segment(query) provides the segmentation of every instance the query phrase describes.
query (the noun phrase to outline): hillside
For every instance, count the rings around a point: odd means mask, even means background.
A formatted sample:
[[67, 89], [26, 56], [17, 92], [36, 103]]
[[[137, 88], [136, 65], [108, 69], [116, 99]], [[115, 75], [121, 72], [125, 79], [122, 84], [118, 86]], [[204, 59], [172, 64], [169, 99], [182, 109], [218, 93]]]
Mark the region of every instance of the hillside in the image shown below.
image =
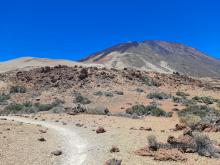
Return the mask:
[[210, 57], [194, 48], [187, 46], [182, 44], [162, 41], [145, 41], [143, 42], [134, 42], [122, 43], [91, 55], [81, 61], [85, 63], [90, 63], [105, 64], [106, 66], [118, 68], [126, 68], [124, 67], [141, 69], [149, 71], [154, 71], [158, 72], [167, 73], [177, 72], [188, 75], [198, 77], [220, 77], [220, 61], [216, 59]]

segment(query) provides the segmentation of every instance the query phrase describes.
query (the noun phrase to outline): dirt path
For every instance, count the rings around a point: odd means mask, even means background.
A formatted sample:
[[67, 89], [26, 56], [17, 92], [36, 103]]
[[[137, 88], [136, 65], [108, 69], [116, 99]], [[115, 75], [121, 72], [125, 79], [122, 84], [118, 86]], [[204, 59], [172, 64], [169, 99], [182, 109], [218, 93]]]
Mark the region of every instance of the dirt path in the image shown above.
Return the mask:
[[0, 118], [7, 118], [8, 120], [12, 120], [25, 123], [36, 125], [40, 125], [49, 129], [51, 129], [57, 132], [61, 139], [64, 143], [64, 147], [65, 149], [63, 152], [64, 158], [62, 164], [65, 165], [73, 165], [71, 164], [78, 165], [82, 165], [85, 160], [87, 156], [85, 152], [86, 150], [86, 142], [82, 139], [75, 133], [73, 129], [59, 125], [55, 123], [50, 122], [33, 120], [25, 118], [14, 116], [1, 116]]

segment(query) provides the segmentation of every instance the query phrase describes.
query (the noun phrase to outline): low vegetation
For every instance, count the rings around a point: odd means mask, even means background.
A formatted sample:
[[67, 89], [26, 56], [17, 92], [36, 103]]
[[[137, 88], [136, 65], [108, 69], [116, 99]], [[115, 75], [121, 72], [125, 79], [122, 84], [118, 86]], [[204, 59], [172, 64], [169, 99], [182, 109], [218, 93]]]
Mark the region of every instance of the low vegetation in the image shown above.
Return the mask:
[[181, 111], [178, 112], [178, 117], [179, 115], [180, 122], [184, 123], [193, 130], [204, 131], [204, 130], [218, 132], [220, 129], [219, 120], [220, 122], [220, 111], [216, 109], [210, 107], [206, 105], [193, 105], [195, 106], [191, 106], [187, 107]]
[[186, 108], [181, 111], [178, 112], [178, 115], [181, 117], [189, 115], [193, 115], [198, 116], [202, 118], [203, 118], [208, 115], [211, 114], [213, 114], [217, 116], [220, 116], [220, 112], [216, 110], [213, 108], [209, 107], [205, 105], [192, 105], [194, 106], [190, 106]]
[[170, 95], [163, 92], [156, 92], [154, 93], [149, 93], [147, 96], [147, 98], [152, 99], [156, 99], [160, 100], [167, 99], [171, 97]]
[[8, 102], [6, 101], [10, 99], [10, 95], [7, 95], [3, 93], [3, 94], [0, 95], [0, 105], [6, 104]]
[[213, 143], [208, 136], [202, 133], [198, 132], [189, 132], [191, 133], [181, 135], [177, 138], [173, 137], [174, 136], [169, 136], [167, 140], [167, 143], [163, 143], [157, 142], [156, 137], [153, 135], [149, 135], [147, 138], [148, 142], [148, 146], [151, 151], [156, 152], [160, 149], [162, 149], [164, 148], [168, 150], [174, 149], [178, 149], [179, 150], [183, 153], [188, 153], [189, 150], [192, 153], [197, 153], [201, 156], [218, 158], [219, 156], [219, 149], [215, 147]]
[[179, 117], [180, 122], [183, 123], [184, 123], [191, 128], [195, 129], [195, 128], [201, 121], [201, 117], [196, 115], [191, 114], [187, 114], [187, 115]]
[[27, 90], [26, 89], [24, 86], [12, 86], [10, 89], [10, 93], [26, 93]]
[[38, 103], [34, 104], [30, 102], [27, 102], [22, 104], [14, 103], [10, 104], [4, 108], [4, 111], [2, 111], [2, 114], [9, 114], [26, 113], [35, 113], [43, 111], [48, 111], [54, 108], [55, 107], [59, 106], [58, 105], [57, 103], [47, 104], [42, 104]]
[[194, 141], [195, 139], [196, 147], [195, 145], [196, 149], [196, 152], [201, 156], [211, 157], [215, 157], [215, 158], [219, 157], [218, 153], [219, 151], [214, 147], [213, 143], [208, 136], [203, 134], [199, 132], [194, 132], [193, 135]]
[[157, 141], [156, 136], [152, 135], [149, 135], [147, 138], [149, 148], [154, 151], [158, 150], [159, 146], [158, 142]]
[[163, 116], [170, 117], [171, 115], [160, 108], [154, 105], [150, 105], [146, 106], [142, 105], [135, 105], [130, 108], [126, 109], [126, 113], [133, 115], [131, 114], [137, 114], [139, 116], [145, 115], [158, 116], [156, 117]]
[[79, 93], [76, 93], [75, 96], [75, 102], [81, 104], [90, 104], [91, 102], [88, 98], [83, 96]]
[[161, 84], [155, 80], [147, 76], [143, 76], [139, 74], [132, 73], [131, 76], [132, 77], [136, 77], [137, 78], [145, 84], [149, 86], [153, 86], [157, 87], [161, 86]]
[[178, 103], [185, 106], [191, 106], [196, 105], [196, 101], [195, 100], [191, 100], [183, 97], [179, 97], [173, 96], [173, 102]]
[[208, 104], [212, 104], [218, 100], [214, 99], [211, 97], [201, 96], [203, 97], [196, 96], [192, 98], [194, 100], [200, 103], [204, 103], [208, 105]]
[[176, 95], [180, 97], [185, 98], [191, 95], [188, 95], [190, 94], [183, 92], [179, 91], [175, 93], [177, 94]]

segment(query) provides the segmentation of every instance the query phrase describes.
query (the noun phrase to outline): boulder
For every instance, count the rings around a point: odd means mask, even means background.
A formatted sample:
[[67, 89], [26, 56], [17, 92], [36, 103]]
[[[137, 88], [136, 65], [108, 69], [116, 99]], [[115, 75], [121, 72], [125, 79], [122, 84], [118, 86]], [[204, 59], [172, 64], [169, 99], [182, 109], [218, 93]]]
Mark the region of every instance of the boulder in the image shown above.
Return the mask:
[[163, 161], [182, 161], [186, 160], [186, 158], [182, 156], [184, 155], [177, 149], [167, 149], [161, 148], [163, 149], [160, 149], [156, 152], [154, 156], [154, 160]]

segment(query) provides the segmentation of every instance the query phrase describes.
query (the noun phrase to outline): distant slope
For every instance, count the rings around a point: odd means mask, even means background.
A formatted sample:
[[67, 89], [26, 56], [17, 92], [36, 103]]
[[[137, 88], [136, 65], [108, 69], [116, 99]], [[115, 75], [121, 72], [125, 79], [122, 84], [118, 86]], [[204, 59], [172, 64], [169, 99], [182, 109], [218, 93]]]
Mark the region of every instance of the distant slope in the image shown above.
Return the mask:
[[188, 75], [192, 76], [201, 77], [220, 77], [220, 60], [215, 59], [210, 57], [199, 51], [191, 47], [182, 44], [162, 41], [145, 41], [143, 42], [134, 42], [122, 43], [89, 56], [80, 61], [86, 63], [91, 63], [104, 64], [109, 67], [122, 68], [126, 67], [135, 68], [166, 73], [177, 72]]
[[90, 65], [72, 61], [59, 59], [54, 59], [40, 58], [26, 57], [22, 57], [24, 58], [19, 58], [3, 62], [0, 62], [0, 73], [16, 70], [23, 69], [29, 70], [29, 69], [38, 67], [51, 66], [51, 67], [59, 65], [65, 65], [69, 66], [80, 65], [90, 66]]

